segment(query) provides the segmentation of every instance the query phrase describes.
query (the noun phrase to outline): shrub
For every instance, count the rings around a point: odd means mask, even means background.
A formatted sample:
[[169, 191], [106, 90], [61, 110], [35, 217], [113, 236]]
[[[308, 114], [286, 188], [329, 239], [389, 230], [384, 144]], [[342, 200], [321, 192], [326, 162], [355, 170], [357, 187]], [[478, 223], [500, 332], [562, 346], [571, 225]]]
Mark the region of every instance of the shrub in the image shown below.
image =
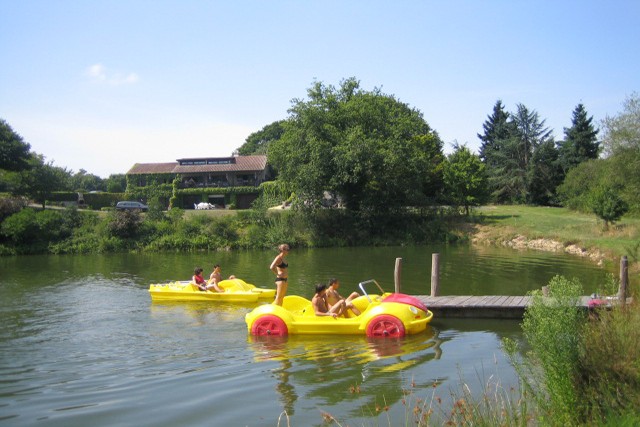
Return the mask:
[[40, 228], [36, 218], [36, 213], [33, 209], [27, 208], [10, 216], [3, 221], [0, 227], [0, 233], [12, 241], [17, 244], [25, 243], [30, 241], [34, 241], [37, 239]]
[[123, 238], [131, 238], [136, 236], [140, 227], [142, 220], [139, 212], [131, 210], [124, 210], [122, 211], [116, 211], [111, 213], [108, 219], [107, 228], [111, 236]]
[[585, 412], [584, 416], [586, 420], [604, 420], [613, 416], [623, 418], [631, 417], [637, 422], [640, 418], [637, 408], [640, 408], [640, 312], [637, 306], [631, 306], [626, 309], [600, 310], [598, 314], [598, 320], [590, 322], [585, 328], [579, 359], [579, 367], [581, 374], [578, 378], [578, 385], [585, 400]]
[[26, 198], [20, 197], [0, 197], [0, 223], [6, 218], [18, 212], [27, 206], [27, 202]]
[[590, 207], [595, 214], [604, 221], [604, 228], [608, 230], [608, 224], [618, 221], [628, 210], [628, 204], [620, 198], [617, 192], [611, 187], [600, 187], [592, 192], [590, 198]]
[[532, 303], [526, 310], [522, 326], [526, 338], [531, 348], [524, 359], [518, 362], [515, 352], [516, 348], [513, 342], [505, 340], [505, 349], [525, 385], [541, 411], [546, 423], [553, 425], [576, 425], [581, 399], [575, 383], [578, 373], [579, 347], [582, 328], [585, 317], [578, 305], [579, 297], [582, 293], [582, 287], [577, 279], [570, 280], [558, 275], [549, 281], [547, 298], [539, 291], [532, 292]]

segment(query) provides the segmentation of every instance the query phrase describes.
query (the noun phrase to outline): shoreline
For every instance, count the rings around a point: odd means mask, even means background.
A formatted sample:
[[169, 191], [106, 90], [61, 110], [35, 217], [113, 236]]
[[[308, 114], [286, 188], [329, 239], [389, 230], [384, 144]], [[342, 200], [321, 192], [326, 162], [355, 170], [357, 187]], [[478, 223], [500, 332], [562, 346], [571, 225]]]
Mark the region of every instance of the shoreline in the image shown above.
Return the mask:
[[472, 245], [496, 245], [508, 247], [517, 250], [529, 249], [550, 252], [560, 252], [585, 258], [588, 258], [599, 266], [604, 266], [606, 261], [614, 262], [614, 255], [609, 255], [597, 248], [588, 249], [578, 244], [565, 244], [556, 240], [545, 238], [539, 238], [531, 239], [522, 234], [518, 234], [513, 237], [506, 238], [498, 233], [491, 227], [474, 224], [473, 229], [469, 234], [470, 238], [469, 240]]

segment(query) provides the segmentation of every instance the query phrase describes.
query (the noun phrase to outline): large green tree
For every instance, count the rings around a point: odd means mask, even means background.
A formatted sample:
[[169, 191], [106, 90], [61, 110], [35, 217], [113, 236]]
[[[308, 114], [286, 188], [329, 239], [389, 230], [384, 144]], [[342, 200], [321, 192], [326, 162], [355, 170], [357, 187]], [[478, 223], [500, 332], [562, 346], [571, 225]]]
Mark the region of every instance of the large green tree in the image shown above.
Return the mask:
[[501, 100], [498, 100], [494, 106], [492, 114], [487, 116], [487, 120], [483, 123], [483, 134], [477, 134], [478, 138], [482, 141], [479, 151], [479, 155], [482, 160], [489, 164], [492, 162], [492, 154], [499, 150], [503, 142], [509, 139], [513, 132], [513, 127], [509, 120], [509, 113], [505, 110]]
[[[541, 145], [545, 155], [540, 154], [538, 158], [547, 158], [553, 153], [549, 153], [549, 142], [551, 138], [551, 130], [545, 126], [545, 120], [541, 120], [536, 110], [530, 110], [522, 104], [518, 104], [516, 113], [510, 113], [507, 122], [500, 121], [501, 135], [499, 139], [493, 139], [491, 145], [484, 146], [484, 158], [488, 168], [489, 182], [493, 197], [497, 202], [508, 203], [525, 203], [539, 197], [530, 194], [530, 190], [540, 188], [536, 185], [532, 185], [531, 181], [535, 176], [535, 169], [539, 167], [539, 162], [533, 162], [534, 154]], [[494, 117], [505, 117], [499, 113], [501, 104], [497, 104], [494, 108]], [[485, 137], [487, 134], [487, 126], [485, 126]]]
[[280, 139], [284, 132], [284, 122], [282, 119], [281, 121], [277, 121], [265, 126], [260, 130], [249, 135], [242, 146], [237, 149], [237, 153], [240, 155], [266, 154], [270, 143], [275, 140]]
[[470, 214], [470, 207], [484, 204], [488, 199], [489, 194], [487, 176], [485, 170], [485, 165], [476, 154], [473, 154], [466, 146], [454, 145], [454, 152], [447, 157], [447, 161], [444, 164], [444, 171], [443, 175], [445, 188], [445, 197], [447, 201], [457, 206], [463, 207], [466, 215]]
[[572, 125], [568, 128], [564, 128], [565, 140], [558, 143], [559, 153], [559, 160], [565, 174], [573, 168], [584, 161], [597, 158], [599, 153], [600, 143], [597, 138], [599, 130], [595, 128], [592, 122], [594, 117], [588, 117], [586, 110], [583, 104], [580, 104], [574, 109], [572, 117]]
[[615, 116], [608, 116], [601, 122], [604, 130], [602, 143], [606, 157], [619, 154], [625, 155], [640, 151], [640, 96], [637, 92], [633, 92], [623, 103], [623, 111]]
[[0, 118], [0, 170], [3, 170], [16, 172], [28, 169], [30, 165], [29, 162], [31, 157], [30, 152], [30, 145], [23, 141], [22, 137], [14, 131], [8, 123], [4, 120]]
[[443, 144], [436, 132], [430, 128], [420, 112], [399, 101], [393, 96], [383, 94], [379, 89], [368, 91], [362, 90], [357, 79], [351, 78], [342, 81], [339, 88], [317, 82], [308, 91], [308, 100], [293, 99], [289, 117], [284, 126], [285, 131], [280, 139], [272, 141], [269, 150], [269, 161], [279, 173], [279, 179], [283, 180], [307, 206], [319, 206], [325, 191], [341, 196], [347, 208], [360, 212], [381, 213], [407, 206], [423, 205], [434, 199], [442, 190]]
[[561, 184], [564, 177], [559, 162], [559, 154], [553, 139], [548, 139], [538, 145], [534, 151], [528, 170], [527, 184], [528, 186], [528, 197], [527, 202], [531, 204], [542, 205], [546, 206], [559, 204], [556, 193], [557, 187]]
[[18, 195], [23, 195], [32, 199], [41, 204], [44, 210], [47, 200], [54, 191], [63, 191], [69, 189], [69, 181], [71, 173], [64, 168], [56, 166], [51, 162], [45, 162], [44, 156], [33, 154], [30, 161], [30, 169], [13, 174], [13, 192]]
[[640, 95], [634, 91], [623, 103], [623, 111], [612, 117], [608, 116], [602, 121], [603, 136], [602, 141], [607, 162], [611, 164], [611, 169], [617, 178], [616, 182], [619, 186], [619, 194], [628, 204], [631, 211], [640, 213]]

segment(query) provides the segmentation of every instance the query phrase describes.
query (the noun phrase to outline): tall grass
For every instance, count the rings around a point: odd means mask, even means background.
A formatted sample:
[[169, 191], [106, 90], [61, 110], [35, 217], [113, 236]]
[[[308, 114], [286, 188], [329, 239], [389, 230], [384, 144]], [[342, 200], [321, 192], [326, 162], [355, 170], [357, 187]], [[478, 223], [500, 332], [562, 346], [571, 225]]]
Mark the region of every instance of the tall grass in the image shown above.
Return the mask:
[[636, 304], [629, 307], [599, 311], [597, 320], [590, 322], [585, 328], [582, 341], [578, 366], [580, 374], [576, 380], [584, 401], [584, 420], [606, 420], [610, 418], [638, 422], [632, 425], [640, 425], [640, 310]]

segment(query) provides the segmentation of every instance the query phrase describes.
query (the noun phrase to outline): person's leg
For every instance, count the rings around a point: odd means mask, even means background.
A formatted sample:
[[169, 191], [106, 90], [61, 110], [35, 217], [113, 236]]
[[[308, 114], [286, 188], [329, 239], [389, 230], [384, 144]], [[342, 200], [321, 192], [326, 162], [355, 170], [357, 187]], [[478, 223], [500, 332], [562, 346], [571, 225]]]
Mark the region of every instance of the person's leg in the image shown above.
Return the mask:
[[358, 310], [355, 306], [352, 301], [360, 295], [356, 292], [353, 292], [346, 300], [346, 306], [347, 308], [352, 310], [353, 313], [357, 316], [361, 314], [360, 310]]
[[286, 295], [287, 289], [288, 286], [287, 281], [276, 281], [276, 294], [274, 304], [277, 305], [282, 306], [284, 297]]
[[334, 313], [338, 315], [340, 315], [345, 311], [346, 307], [345, 302], [344, 300], [340, 300], [329, 309], [329, 312]]

